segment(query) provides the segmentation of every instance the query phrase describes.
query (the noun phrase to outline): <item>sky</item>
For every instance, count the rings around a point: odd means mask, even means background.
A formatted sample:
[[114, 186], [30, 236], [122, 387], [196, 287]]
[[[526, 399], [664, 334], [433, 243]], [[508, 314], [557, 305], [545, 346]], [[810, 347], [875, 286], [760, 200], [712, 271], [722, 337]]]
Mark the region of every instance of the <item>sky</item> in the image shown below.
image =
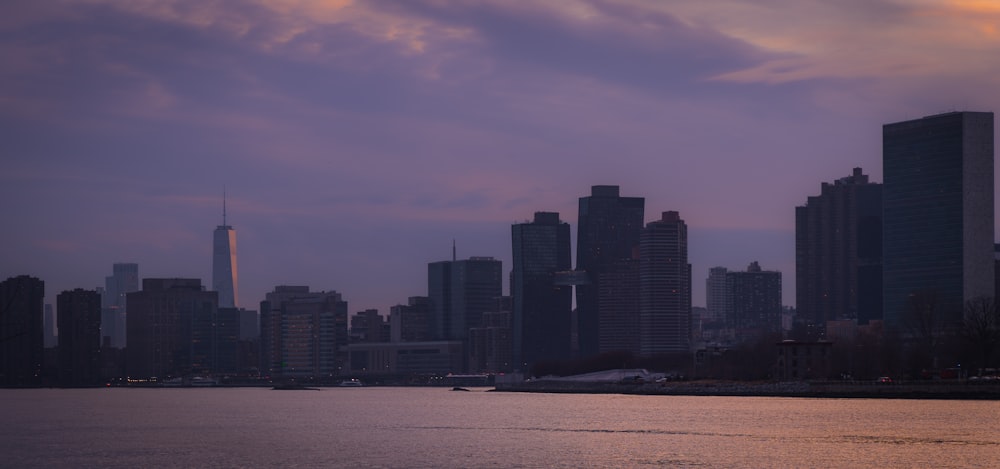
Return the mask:
[[996, 111], [1000, 108], [1000, 5], [990, 0], [863, 0], [651, 1], [629, 0], [490, 1], [96, 0], [6, 0], [0, 24], [0, 278], [28, 274], [45, 280], [47, 303], [64, 289], [101, 287], [115, 262], [138, 262], [140, 277], [195, 277], [210, 286], [212, 232], [222, 221], [223, 192], [227, 194], [227, 222], [237, 230], [240, 306], [253, 309], [276, 284], [342, 292], [352, 312], [404, 303], [409, 296], [426, 295], [426, 263], [450, 259], [454, 239], [458, 257], [494, 256], [511, 270], [510, 225], [530, 219], [535, 211], [557, 211], [576, 231], [577, 203], [595, 185], [619, 185], [623, 196], [646, 197], [646, 222], [674, 209], [688, 224], [694, 305], [705, 305], [705, 278], [713, 265], [741, 271], [752, 261], [783, 273], [783, 303], [795, 304], [794, 207], [857, 166], [881, 182], [881, 125], [955, 110]]

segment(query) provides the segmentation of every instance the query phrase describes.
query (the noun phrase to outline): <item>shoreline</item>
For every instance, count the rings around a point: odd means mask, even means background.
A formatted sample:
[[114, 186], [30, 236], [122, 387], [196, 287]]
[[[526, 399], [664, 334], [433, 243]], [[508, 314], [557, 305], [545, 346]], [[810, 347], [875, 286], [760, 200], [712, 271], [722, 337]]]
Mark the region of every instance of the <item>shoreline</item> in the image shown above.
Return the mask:
[[703, 396], [787, 397], [810, 398], [921, 399], [961, 400], [1000, 400], [1000, 384], [920, 382], [886, 384], [853, 382], [748, 382], [722, 381], [699, 381], [640, 384], [631, 384], [543, 380], [519, 383], [497, 383], [495, 391], [504, 392], [652, 395]]

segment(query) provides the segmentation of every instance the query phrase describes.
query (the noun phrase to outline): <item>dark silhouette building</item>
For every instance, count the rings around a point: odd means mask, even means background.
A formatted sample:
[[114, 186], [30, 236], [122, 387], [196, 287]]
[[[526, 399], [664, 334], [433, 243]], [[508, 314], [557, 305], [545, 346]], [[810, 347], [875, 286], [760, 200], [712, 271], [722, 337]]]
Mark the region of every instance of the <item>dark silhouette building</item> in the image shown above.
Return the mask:
[[953, 329], [962, 323], [965, 300], [994, 295], [993, 247], [994, 243], [994, 118], [991, 112], [954, 112], [883, 125], [883, 306], [886, 328], [906, 331], [917, 318], [911, 317], [916, 310], [930, 311], [934, 329]]
[[428, 295], [431, 306], [431, 321], [433, 340], [464, 340], [468, 335], [468, 329], [481, 326], [481, 317], [484, 312], [492, 310], [496, 298], [502, 296], [502, 263], [491, 257], [471, 257], [470, 259], [435, 262], [428, 265]]
[[368, 309], [355, 313], [350, 319], [349, 341], [352, 343], [363, 342], [390, 342], [390, 324], [379, 314], [377, 309]]
[[109, 347], [118, 348], [126, 348], [126, 329], [127, 313], [126, 294], [139, 290], [139, 284], [138, 263], [114, 263], [113, 268], [113, 275], [105, 277], [105, 289], [102, 295], [102, 306], [101, 329], [102, 342], [107, 339]]
[[[619, 186], [592, 186], [591, 196], [579, 198], [579, 204], [576, 270], [585, 272], [587, 283], [578, 285], [576, 290], [578, 346], [580, 356], [596, 355], [601, 349], [601, 325], [615, 322], [614, 312], [602, 310], [600, 297], [602, 276], [611, 274], [610, 278], [627, 277], [629, 260], [635, 258], [634, 252], [639, 246], [639, 236], [644, 220], [644, 199], [637, 197], [619, 197]], [[626, 268], [624, 272], [612, 275], [615, 266]], [[606, 299], [605, 304], [614, 304], [619, 302]]]
[[57, 309], [59, 336], [57, 357], [58, 367], [58, 382], [63, 386], [90, 386], [100, 384], [102, 379], [101, 360], [101, 341], [102, 297], [97, 291], [76, 289], [60, 293], [57, 297]]
[[204, 290], [199, 279], [171, 278], [144, 278], [142, 291], [127, 293], [129, 315], [126, 325], [127, 332], [126, 371], [129, 376], [135, 378], [164, 378], [185, 376], [200, 370], [204, 362], [201, 344], [195, 342], [203, 329], [205, 321], [209, 321], [218, 314], [218, 292]]
[[409, 297], [407, 305], [398, 305], [390, 307], [390, 334], [392, 342], [421, 342], [431, 340], [430, 327], [430, 301], [428, 297], [421, 296]]
[[648, 223], [641, 233], [639, 248], [639, 315], [640, 353], [647, 356], [666, 353], [687, 353], [691, 348], [691, 267], [688, 261], [687, 226], [676, 211], [662, 212], [662, 219]]
[[559, 285], [556, 281], [557, 272], [570, 271], [572, 260], [569, 224], [561, 221], [557, 212], [535, 212], [533, 221], [512, 225], [513, 269], [511, 273], [511, 294], [513, 305], [512, 331], [513, 339], [513, 362], [517, 368], [526, 369], [538, 361], [568, 359], [571, 355], [572, 310], [573, 292], [571, 285]]
[[634, 355], [640, 355], [640, 265], [637, 246], [634, 257], [620, 259], [605, 267], [597, 277], [598, 319], [598, 346], [597, 353], [620, 352], [628, 352]]
[[782, 293], [781, 273], [777, 271], [764, 271], [755, 260], [750, 264], [745, 272], [730, 271], [726, 273], [728, 286], [730, 290], [730, 307], [732, 326], [736, 331], [737, 340], [749, 340], [768, 333], [781, 331]]
[[42, 369], [44, 360], [43, 319], [44, 282], [37, 278], [24, 275], [10, 278], [0, 283], [0, 386], [34, 386], [42, 383]]
[[810, 196], [805, 205], [796, 207], [796, 305], [798, 318], [822, 334], [827, 321], [850, 319], [866, 325], [871, 319], [882, 319], [881, 283], [882, 239], [882, 185], [870, 182], [860, 168], [854, 168], [852, 175], [839, 179], [832, 183], [822, 183], [820, 196]]
[[501, 297], [495, 300], [496, 306], [493, 311], [485, 312], [482, 317], [482, 321], [479, 327], [470, 328], [468, 343], [468, 359], [469, 365], [467, 371], [471, 373], [501, 373], [513, 371], [513, 365], [511, 319], [511, 297]]
[[348, 304], [337, 291], [310, 292], [308, 286], [277, 286], [260, 305], [261, 317], [261, 372], [274, 377], [327, 379], [339, 375], [345, 365], [348, 340]]

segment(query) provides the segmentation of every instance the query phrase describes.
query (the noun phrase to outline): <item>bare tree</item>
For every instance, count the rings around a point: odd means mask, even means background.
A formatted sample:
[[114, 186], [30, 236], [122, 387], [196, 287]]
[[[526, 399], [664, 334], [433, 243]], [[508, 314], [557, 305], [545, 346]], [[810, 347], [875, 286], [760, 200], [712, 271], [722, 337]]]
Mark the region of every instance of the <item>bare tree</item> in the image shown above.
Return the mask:
[[985, 367], [989, 365], [995, 351], [1000, 343], [1000, 309], [995, 299], [991, 297], [977, 297], [966, 302], [965, 307], [962, 334], [968, 345], [973, 350], [980, 367]]

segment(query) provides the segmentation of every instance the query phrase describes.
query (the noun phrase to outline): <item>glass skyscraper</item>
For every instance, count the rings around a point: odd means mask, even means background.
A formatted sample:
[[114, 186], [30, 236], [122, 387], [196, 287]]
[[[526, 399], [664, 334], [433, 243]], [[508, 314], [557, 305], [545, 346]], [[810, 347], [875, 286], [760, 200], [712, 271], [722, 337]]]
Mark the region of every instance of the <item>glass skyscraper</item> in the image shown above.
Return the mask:
[[556, 284], [556, 273], [571, 270], [570, 226], [559, 219], [559, 214], [550, 212], [535, 212], [533, 221], [512, 225], [513, 269], [511, 275], [511, 293], [513, 304], [513, 362], [519, 367], [542, 360], [568, 359], [571, 353], [572, 301], [572, 286]]
[[888, 327], [906, 331], [918, 310], [933, 311], [934, 328], [952, 328], [962, 324], [965, 301], [982, 296], [994, 297], [994, 170], [993, 155], [994, 116], [988, 112], [952, 112], [909, 121], [888, 124], [883, 127], [883, 246], [884, 264], [883, 273], [884, 317]]

